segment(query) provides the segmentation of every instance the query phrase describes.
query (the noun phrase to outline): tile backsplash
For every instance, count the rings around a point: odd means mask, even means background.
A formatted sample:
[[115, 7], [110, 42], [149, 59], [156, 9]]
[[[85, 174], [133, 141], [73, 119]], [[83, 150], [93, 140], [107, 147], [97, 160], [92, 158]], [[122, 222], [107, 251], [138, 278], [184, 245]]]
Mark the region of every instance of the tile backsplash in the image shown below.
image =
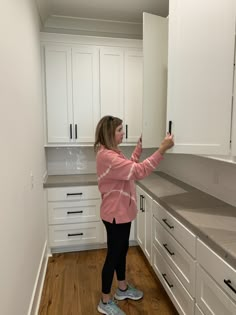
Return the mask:
[[[47, 147], [46, 149], [47, 165], [48, 175], [53, 175], [76, 174], [85, 174], [96, 173], [95, 154], [92, 147]], [[125, 146], [121, 148], [123, 152], [129, 159], [135, 147], [133, 146]], [[141, 156], [141, 161], [150, 155], [156, 150], [153, 149], [144, 149]]]

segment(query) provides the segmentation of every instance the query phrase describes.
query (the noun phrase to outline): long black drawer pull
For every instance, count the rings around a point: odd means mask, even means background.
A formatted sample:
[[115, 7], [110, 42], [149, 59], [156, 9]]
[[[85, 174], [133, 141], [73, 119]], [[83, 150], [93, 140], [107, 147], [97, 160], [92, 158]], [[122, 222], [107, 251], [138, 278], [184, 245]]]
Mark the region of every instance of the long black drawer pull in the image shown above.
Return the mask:
[[236, 290], [231, 284], [231, 280], [227, 279], [229, 280], [224, 279], [224, 283], [236, 294]]
[[74, 214], [79, 213], [83, 213], [83, 210], [79, 211], [67, 211], [67, 214]]
[[173, 286], [173, 284], [170, 284], [166, 277], [166, 274], [165, 273], [161, 275], [163, 276], [163, 277], [166, 282], [171, 289]]
[[75, 196], [78, 195], [80, 196], [84, 193], [81, 192], [79, 193], [67, 193], [67, 196]]
[[75, 139], [77, 139], [77, 124], [75, 124]]
[[126, 140], [128, 137], [128, 125], [126, 123]]
[[170, 225], [167, 221], [167, 219], [162, 219], [163, 222], [171, 229], [175, 228], [173, 227], [175, 226]]
[[171, 256], [175, 255], [174, 252], [172, 252], [168, 249], [168, 245], [167, 244], [163, 244], [163, 246]]
[[75, 236], [82, 236], [84, 234], [82, 233], [72, 233], [70, 234], [69, 232], [68, 237]]
[[139, 209], [143, 212], [145, 212], [144, 205], [144, 201], [145, 197], [143, 195], [139, 196], [141, 197], [141, 209]]
[[70, 139], [72, 139], [72, 124], [70, 124]]
[[169, 126], [168, 131], [171, 136], [172, 130], [172, 121], [169, 121]]

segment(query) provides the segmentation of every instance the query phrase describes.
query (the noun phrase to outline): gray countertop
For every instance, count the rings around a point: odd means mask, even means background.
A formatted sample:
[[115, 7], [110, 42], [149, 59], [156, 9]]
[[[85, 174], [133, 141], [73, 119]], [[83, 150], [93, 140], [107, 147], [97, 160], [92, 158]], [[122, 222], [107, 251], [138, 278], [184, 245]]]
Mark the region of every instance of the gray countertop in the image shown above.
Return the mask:
[[[157, 172], [136, 183], [142, 188], [155, 200], [190, 229], [194, 233], [206, 243], [232, 266], [236, 269], [236, 208], [224, 202], [201, 191], [180, 181], [161, 172]], [[97, 179], [96, 174], [85, 174], [81, 175], [57, 175], [49, 176], [44, 186], [45, 188], [56, 187], [91, 185], [97, 185]]]

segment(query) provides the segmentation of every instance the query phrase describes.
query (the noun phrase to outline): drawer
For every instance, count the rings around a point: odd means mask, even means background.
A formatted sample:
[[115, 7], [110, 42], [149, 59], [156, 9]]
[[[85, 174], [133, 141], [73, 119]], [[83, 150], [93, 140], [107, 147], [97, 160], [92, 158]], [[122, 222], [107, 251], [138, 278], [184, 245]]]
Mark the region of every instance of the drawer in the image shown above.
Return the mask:
[[204, 243], [198, 239], [197, 244], [197, 260], [201, 265], [212, 277], [227, 294], [236, 302], [236, 270], [229, 265], [218, 255], [210, 248]]
[[196, 262], [178, 242], [162, 227], [158, 220], [153, 217], [153, 243], [173, 270], [182, 283], [190, 294], [194, 297], [195, 295], [195, 282]]
[[197, 269], [196, 292], [196, 301], [199, 306], [205, 315], [236, 315], [236, 305], [230, 298], [216, 283], [204, 270], [198, 263], [197, 265]]
[[81, 245], [96, 244], [101, 242], [101, 222], [95, 222], [91, 223], [83, 223], [73, 224], [57, 225], [53, 225], [49, 226], [49, 242], [51, 247], [60, 247], [74, 245]]
[[48, 188], [47, 191], [48, 200], [49, 202], [54, 201], [61, 201], [76, 200], [95, 199], [99, 199], [100, 197], [100, 193], [98, 189], [98, 186], [77, 186], [73, 187], [68, 187], [52, 188]]
[[61, 224], [74, 223], [91, 222], [100, 220], [100, 200], [96, 199], [89, 200], [74, 201], [68, 202], [69, 201], [54, 202], [48, 202], [48, 214], [49, 224]]
[[167, 211], [155, 201], [153, 201], [153, 216], [157, 219], [158, 219], [162, 226], [164, 226], [167, 231], [189, 252], [192, 257], [196, 258], [196, 236], [189, 230], [180, 222], [175, 218]]
[[205, 315], [203, 313], [197, 304], [195, 304], [195, 315]]
[[189, 294], [180, 281], [173, 271], [166, 262], [154, 244], [153, 246], [153, 255], [152, 257], [154, 270], [164, 287], [166, 291], [171, 299], [177, 310], [181, 315], [194, 315], [194, 300]]

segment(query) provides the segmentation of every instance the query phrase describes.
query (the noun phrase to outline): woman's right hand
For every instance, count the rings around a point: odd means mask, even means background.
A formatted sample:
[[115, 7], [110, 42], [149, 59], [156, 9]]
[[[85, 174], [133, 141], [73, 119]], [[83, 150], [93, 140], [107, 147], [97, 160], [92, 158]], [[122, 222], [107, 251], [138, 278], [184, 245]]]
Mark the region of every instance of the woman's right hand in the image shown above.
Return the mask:
[[167, 150], [174, 146], [174, 142], [173, 138], [174, 138], [173, 134], [171, 134], [167, 133], [166, 137], [163, 140], [159, 148], [159, 152], [163, 155]]

